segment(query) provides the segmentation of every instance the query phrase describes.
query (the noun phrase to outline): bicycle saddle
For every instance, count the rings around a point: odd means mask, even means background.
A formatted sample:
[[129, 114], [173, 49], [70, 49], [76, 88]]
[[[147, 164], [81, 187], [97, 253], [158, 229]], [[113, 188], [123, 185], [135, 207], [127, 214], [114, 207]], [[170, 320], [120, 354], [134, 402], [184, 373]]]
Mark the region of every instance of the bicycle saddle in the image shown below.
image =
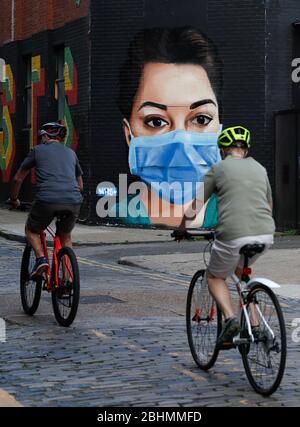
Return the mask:
[[244, 254], [243, 255], [248, 257], [249, 258], [253, 257], [256, 254], [264, 252], [265, 246], [264, 244], [246, 244], [248, 245], [244, 245], [240, 250], [240, 254]]

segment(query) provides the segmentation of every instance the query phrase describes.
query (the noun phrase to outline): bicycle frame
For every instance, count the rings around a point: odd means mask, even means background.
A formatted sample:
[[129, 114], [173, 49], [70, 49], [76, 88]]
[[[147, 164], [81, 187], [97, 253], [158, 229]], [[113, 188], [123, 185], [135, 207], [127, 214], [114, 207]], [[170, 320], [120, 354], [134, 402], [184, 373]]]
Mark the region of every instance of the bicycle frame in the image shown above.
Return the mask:
[[49, 267], [46, 274], [46, 287], [47, 291], [51, 291], [59, 286], [58, 275], [58, 266], [57, 255], [58, 251], [62, 248], [61, 242], [59, 236], [58, 237], [49, 225], [46, 230], [52, 237], [54, 241], [54, 244], [52, 260], [52, 265], [54, 269], [54, 273], [52, 277], [50, 264], [49, 260], [49, 256], [46, 239], [46, 235], [45, 231], [40, 232], [40, 237], [45, 257], [49, 263]]
[[[247, 281], [238, 278], [237, 274], [231, 274], [230, 278], [237, 289], [239, 295], [240, 303], [240, 307], [244, 314], [246, 320], [248, 333], [252, 343], [254, 342], [254, 338], [253, 334], [250, 319], [246, 307], [245, 302], [245, 298], [243, 294], [249, 292], [251, 288], [251, 284], [252, 284], [258, 281], [258, 279], [254, 279]], [[272, 337], [274, 339], [275, 335], [258, 307], [256, 307], [256, 311], [259, 317]], [[240, 335], [233, 338], [233, 344], [237, 345], [243, 343], [247, 341], [247, 339], [240, 338]], [[266, 278], [267, 282], [271, 282], [266, 285], [272, 287], [280, 287], [280, 286], [270, 281], [269, 281]], [[259, 279], [261, 284], [265, 279]]]
[[[244, 264], [243, 273], [241, 279], [234, 273], [229, 278], [233, 283], [236, 287], [239, 296], [240, 308], [240, 318], [243, 311], [245, 317], [248, 333], [252, 343], [255, 340], [252, 331], [251, 322], [246, 307], [246, 295], [251, 289], [252, 285], [256, 283], [260, 283], [270, 288], [279, 288], [280, 286], [274, 282], [268, 279], [262, 278], [256, 278], [250, 279], [249, 274], [251, 274], [251, 268], [248, 267], [248, 258]], [[186, 236], [191, 237], [204, 237], [208, 240], [215, 240], [215, 235], [214, 231], [200, 230], [202, 231], [194, 230], [190, 231], [185, 231]], [[261, 321], [269, 332], [273, 339], [276, 336], [268, 324], [261, 311], [257, 306], [256, 311]], [[239, 333], [239, 335], [233, 338], [233, 344], [236, 345], [247, 343], [249, 342], [248, 338], [241, 338]], [[212, 317], [210, 314], [210, 321]], [[173, 236], [176, 238], [176, 235]]]
[[[245, 299], [243, 295], [244, 293], [249, 291], [249, 289], [246, 282], [240, 279], [236, 274], [232, 274], [230, 277], [233, 283], [236, 287], [239, 297], [241, 313], [243, 311], [246, 320], [248, 333], [252, 343], [253, 341], [254, 343], [254, 337], [252, 333], [251, 323], [250, 320], [246, 307], [245, 303]], [[234, 337], [233, 342], [235, 345], [243, 342], [239, 335], [236, 337]]]

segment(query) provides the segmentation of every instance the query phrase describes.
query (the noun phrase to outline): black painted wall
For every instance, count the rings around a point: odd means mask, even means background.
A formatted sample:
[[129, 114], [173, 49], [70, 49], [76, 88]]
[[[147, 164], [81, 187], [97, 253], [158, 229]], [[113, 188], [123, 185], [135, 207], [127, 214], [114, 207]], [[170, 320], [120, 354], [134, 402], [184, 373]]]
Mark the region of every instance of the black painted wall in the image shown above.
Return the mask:
[[[300, 18], [300, 2], [296, 0], [169, 0], [111, 0], [110, 2], [93, 0], [91, 4], [91, 52], [92, 62], [91, 77], [92, 81], [91, 118], [91, 139], [99, 142], [91, 148], [93, 162], [91, 166], [91, 184], [92, 194], [99, 181], [108, 180], [117, 184], [118, 173], [128, 172], [126, 157], [127, 153], [120, 123], [121, 117], [115, 103], [117, 89], [118, 69], [126, 54], [128, 43], [139, 28], [162, 25], [177, 26], [188, 24], [200, 27], [215, 41], [224, 63], [223, 120], [224, 126], [240, 123], [250, 128], [252, 132], [252, 143], [251, 154], [267, 168], [273, 190], [275, 185], [274, 142], [274, 110], [293, 108], [291, 73], [291, 62], [293, 54], [293, 45], [292, 22]], [[95, 195], [92, 204], [96, 203]]]

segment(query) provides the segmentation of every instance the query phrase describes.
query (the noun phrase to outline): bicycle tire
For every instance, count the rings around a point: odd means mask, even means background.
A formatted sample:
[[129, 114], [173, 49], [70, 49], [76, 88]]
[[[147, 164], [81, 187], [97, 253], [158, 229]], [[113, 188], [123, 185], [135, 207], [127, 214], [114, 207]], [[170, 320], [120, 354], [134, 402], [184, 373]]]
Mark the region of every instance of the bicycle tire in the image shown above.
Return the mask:
[[[40, 301], [42, 289], [42, 277], [35, 280], [30, 280], [30, 263], [31, 255], [35, 253], [30, 245], [26, 245], [24, 249], [21, 263], [20, 280], [20, 287], [21, 301], [24, 312], [29, 315], [34, 315], [38, 308]], [[31, 299], [29, 296], [29, 286], [31, 286], [33, 290], [31, 292]], [[33, 263], [35, 260], [35, 254], [34, 257]]]
[[[217, 339], [220, 333], [222, 326], [222, 316], [221, 312], [210, 294], [206, 284], [202, 287], [205, 270], [198, 270], [192, 278], [188, 291], [186, 307], [186, 324], [188, 341], [192, 356], [195, 362], [199, 368], [206, 371], [212, 367], [216, 361], [219, 353], [219, 350], [217, 346]], [[197, 290], [199, 299], [203, 301], [197, 301], [195, 307], [192, 307], [193, 301], [193, 295], [195, 298], [195, 288], [198, 283], [203, 296], [199, 295], [199, 290]], [[202, 340], [200, 337], [200, 343], [195, 342], [199, 332], [202, 336]], [[206, 338], [210, 341], [208, 348], [204, 348]], [[204, 312], [204, 317], [196, 318], [196, 315], [199, 315]], [[196, 337], [194, 337], [193, 329], [196, 330]], [[211, 331], [212, 341], [208, 338]], [[202, 351], [200, 355], [200, 347]]]
[[69, 314], [65, 317], [61, 312], [60, 308], [66, 307], [62, 301], [67, 300], [67, 296], [61, 295], [62, 289], [61, 282], [59, 287], [52, 290], [52, 304], [55, 317], [58, 323], [62, 326], [66, 327], [70, 326], [73, 322], [76, 316], [78, 308], [80, 296], [80, 281], [78, 264], [76, 256], [73, 250], [68, 247], [61, 248], [57, 254], [58, 268], [59, 269], [62, 262], [63, 257], [67, 257], [69, 259], [73, 274], [72, 285], [68, 289], [74, 293], [69, 295], [69, 300], [73, 302], [71, 302]]
[[[241, 352], [243, 363], [247, 377], [251, 385], [256, 392], [264, 396], [269, 396], [276, 391], [280, 384], [284, 374], [286, 359], [286, 332], [284, 319], [278, 299], [272, 290], [268, 287], [260, 283], [255, 283], [249, 292], [247, 306], [254, 301], [254, 304], [258, 304], [257, 296], [259, 292], [268, 296], [269, 300], [274, 305], [274, 312], [277, 318], [278, 326], [275, 330], [276, 325], [270, 322], [271, 314], [270, 306], [268, 307], [269, 317], [267, 323], [274, 333], [277, 332], [274, 339], [265, 325], [260, 327], [259, 336], [256, 342], [241, 346]], [[269, 385], [263, 384], [264, 380], [263, 377], [267, 379], [271, 379], [272, 361], [271, 352], [274, 348], [275, 353], [280, 354], [280, 358], [277, 371], [274, 378]], [[267, 370], [259, 382], [258, 375], [259, 371], [257, 366], [263, 366], [262, 362], [258, 361], [259, 347], [265, 350], [264, 360], [268, 362]], [[244, 313], [242, 311], [241, 322], [241, 329], [246, 330], [246, 321]], [[254, 368], [249, 361], [255, 361], [255, 357], [257, 362]], [[279, 335], [281, 345], [279, 346]], [[268, 348], [271, 344], [273, 346]]]

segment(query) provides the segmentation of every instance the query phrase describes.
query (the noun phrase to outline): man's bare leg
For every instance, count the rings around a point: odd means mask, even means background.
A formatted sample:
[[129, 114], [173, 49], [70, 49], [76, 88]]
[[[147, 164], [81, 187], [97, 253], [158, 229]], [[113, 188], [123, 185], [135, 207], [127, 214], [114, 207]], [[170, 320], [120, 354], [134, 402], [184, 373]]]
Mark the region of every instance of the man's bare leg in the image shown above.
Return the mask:
[[[67, 247], [72, 248], [72, 246], [71, 233], [59, 233], [59, 235], [61, 242], [62, 247]], [[64, 258], [63, 259], [64, 279], [66, 281], [70, 280], [70, 267], [68, 259]]]
[[27, 241], [30, 244], [34, 251], [37, 259], [41, 257], [44, 256], [43, 250], [41, 242], [39, 233], [38, 233], [31, 231], [26, 225], [25, 229], [25, 233]]
[[[256, 311], [255, 306], [253, 303], [250, 303], [249, 306], [251, 316], [250, 317], [250, 321], [252, 326], [259, 326], [259, 322]], [[241, 277], [243, 272], [243, 268], [237, 267], [235, 271], [235, 273], [240, 279]]]
[[228, 287], [225, 282], [225, 279], [221, 278], [217, 278], [208, 271], [207, 270], [208, 287], [211, 294], [224, 315], [226, 320], [227, 319], [235, 316], [234, 310], [232, 304], [230, 294]]
[[59, 236], [61, 241], [62, 247], [68, 247], [72, 248], [72, 246], [71, 233], [60, 233]]

